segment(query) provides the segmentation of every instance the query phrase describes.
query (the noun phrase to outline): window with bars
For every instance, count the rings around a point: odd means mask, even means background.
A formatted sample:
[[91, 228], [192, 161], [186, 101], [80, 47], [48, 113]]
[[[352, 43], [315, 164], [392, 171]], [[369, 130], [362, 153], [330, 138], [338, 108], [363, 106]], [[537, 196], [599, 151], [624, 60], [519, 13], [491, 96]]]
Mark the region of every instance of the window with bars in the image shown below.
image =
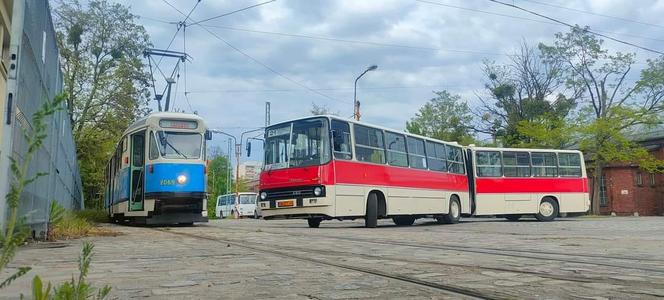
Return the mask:
[[600, 180], [600, 194], [599, 192], [600, 200], [600, 204], [601, 206], [605, 206], [608, 205], [608, 197], [607, 192], [606, 181], [605, 176], [602, 176]]

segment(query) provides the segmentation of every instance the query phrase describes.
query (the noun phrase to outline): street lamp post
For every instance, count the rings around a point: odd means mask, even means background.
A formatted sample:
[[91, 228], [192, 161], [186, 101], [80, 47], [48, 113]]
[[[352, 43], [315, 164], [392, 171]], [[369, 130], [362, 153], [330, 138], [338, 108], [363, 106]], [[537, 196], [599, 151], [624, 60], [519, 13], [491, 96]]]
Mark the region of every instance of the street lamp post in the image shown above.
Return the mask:
[[239, 144], [235, 136], [229, 134], [222, 131], [218, 129], [210, 129], [210, 132], [225, 135], [233, 139], [235, 145], [236, 167], [236, 173], [235, 192], [236, 196], [235, 207], [236, 218], [239, 218], [238, 204], [239, 200], [239, 173], [241, 150], [241, 145], [245, 134], [265, 129], [263, 128], [259, 128], [253, 130], [242, 132], [239, 140]]
[[356, 94], [357, 87], [357, 83], [360, 78], [368, 72], [371, 71], [376, 70], [378, 66], [377, 65], [373, 65], [369, 67], [358, 76], [355, 81], [354, 86], [354, 112], [353, 116], [355, 117], [355, 120], [359, 121], [360, 119], [359, 106], [360, 105], [358, 101], [357, 100], [357, 92]]

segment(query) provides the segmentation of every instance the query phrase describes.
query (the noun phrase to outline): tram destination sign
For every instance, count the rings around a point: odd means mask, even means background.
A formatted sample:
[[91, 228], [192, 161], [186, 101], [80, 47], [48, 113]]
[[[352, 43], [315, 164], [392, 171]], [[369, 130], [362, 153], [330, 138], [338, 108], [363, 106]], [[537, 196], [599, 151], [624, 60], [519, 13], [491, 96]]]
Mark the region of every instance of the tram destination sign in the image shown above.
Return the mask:
[[176, 120], [175, 120], [164, 119], [159, 121], [159, 126], [163, 128], [168, 128], [187, 129], [196, 129], [198, 125], [196, 121]]

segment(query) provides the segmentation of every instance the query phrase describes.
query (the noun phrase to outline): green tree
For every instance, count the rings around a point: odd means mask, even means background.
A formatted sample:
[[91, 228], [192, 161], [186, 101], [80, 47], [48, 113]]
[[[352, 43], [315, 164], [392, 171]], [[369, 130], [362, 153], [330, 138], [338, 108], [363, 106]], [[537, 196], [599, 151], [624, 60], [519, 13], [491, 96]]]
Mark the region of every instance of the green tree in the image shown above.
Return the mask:
[[434, 92], [437, 96], [421, 107], [419, 111], [406, 125], [406, 131], [412, 133], [442, 140], [464, 144], [469, 144], [474, 142], [475, 138], [471, 130], [472, 114], [466, 102], [462, 100], [460, 96], [451, 94], [447, 91], [443, 90], [444, 91]]
[[149, 76], [142, 61], [142, 53], [149, 45], [149, 38], [144, 28], [136, 23], [137, 17], [130, 13], [128, 7], [105, 0], [92, 0], [83, 5], [77, 0], [60, 0], [54, 10], [58, 44], [64, 73], [64, 90], [67, 95], [68, 107], [75, 139], [87, 207], [98, 205], [103, 189], [105, 164], [121, 134], [136, 118], [147, 113], [146, 105], [149, 97]]
[[664, 58], [649, 60], [648, 65], [640, 74], [640, 79], [634, 83], [626, 79], [635, 61], [633, 53], [610, 52], [603, 47], [603, 41], [588, 32], [586, 28], [577, 27], [566, 33], [556, 33], [553, 45], [540, 44], [539, 47], [546, 61], [560, 64], [568, 88], [578, 91], [580, 108], [578, 120], [577, 137], [579, 146], [592, 162], [593, 173], [592, 213], [599, 213], [599, 182], [603, 174], [603, 168], [607, 163], [616, 161], [639, 163], [641, 168], [651, 171], [662, 171], [664, 164], [655, 158], [645, 149], [628, 137], [628, 133], [639, 129], [661, 123], [664, 110]]
[[210, 159], [208, 166], [208, 182], [207, 186], [210, 197], [208, 201], [208, 216], [214, 219], [216, 211], [215, 209], [217, 196], [229, 193], [233, 190], [234, 186], [232, 184], [230, 190], [228, 189], [229, 183], [229, 161], [227, 156], [223, 155], [220, 148], [217, 147], [210, 149], [209, 154]]
[[485, 62], [484, 71], [488, 80], [486, 87], [489, 95], [488, 99], [480, 98], [482, 104], [476, 114], [480, 117], [475, 129], [480, 132], [491, 135], [496, 145], [498, 139], [503, 146], [555, 147], [564, 147], [569, 144], [572, 139], [563, 134], [557, 136], [551, 140], [539, 138], [531, 135], [537, 133], [565, 133], [566, 119], [575, 106], [575, 99], [579, 96], [576, 92], [569, 96], [564, 95], [558, 91], [565, 81], [562, 75], [562, 62], [545, 60], [537, 50], [523, 43], [519, 52], [510, 56], [510, 62], [503, 65], [498, 65], [492, 62]]
[[315, 103], [312, 103], [312, 107], [310, 111], [312, 115], [333, 115], [337, 116], [341, 113], [337, 112], [333, 112], [327, 105], [319, 105]]

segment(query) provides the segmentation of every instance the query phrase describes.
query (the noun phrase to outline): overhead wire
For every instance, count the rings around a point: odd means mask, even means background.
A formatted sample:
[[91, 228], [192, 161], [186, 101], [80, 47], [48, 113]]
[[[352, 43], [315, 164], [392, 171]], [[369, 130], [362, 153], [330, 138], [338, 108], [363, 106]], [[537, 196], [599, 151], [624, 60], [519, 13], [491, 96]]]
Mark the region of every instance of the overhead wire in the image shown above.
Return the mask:
[[[646, 51], [662, 55], [664, 55], [664, 52], [656, 50], [629, 42], [618, 39], [598, 32], [592, 30], [587, 28], [580, 28], [584, 31], [597, 36], [603, 37], [612, 41], [627, 45]], [[578, 27], [552, 17], [547, 16], [527, 9], [521, 7], [516, 5], [503, 2], [496, 0], [487, 0], [489, 1], [519, 10], [535, 15], [572, 28]]]
[[480, 54], [510, 56], [510, 54], [497, 52], [480, 51], [457, 49], [451, 49], [435, 47], [416, 46], [399, 44], [376, 42], [355, 40], [321, 36], [275, 32], [248, 29], [233, 27], [218, 25], [202, 25], [202, 26], [227, 30], [265, 34], [290, 37], [311, 39], [354, 44], [361, 44], [373, 46], [388, 47], [402, 48], [418, 50], [437, 51]]
[[[329, 100], [338, 102], [351, 103], [346, 101], [345, 101], [334, 98], [313, 89], [285, 75], [257, 59], [247, 53], [236, 47], [218, 35], [201, 24], [197, 24], [201, 28], [203, 29], [235, 51], [241, 54], [274, 74], [287, 80], [292, 83], [297, 85], [311, 92]], [[181, 11], [177, 9], [171, 4], [166, 0], [161, 0], [163, 1], [180, 13], [184, 15]], [[196, 25], [197, 21], [192, 19]]]
[[264, 5], [273, 2], [277, 1], [275, 0], [271, 0], [269, 1], [263, 2], [236, 10], [212, 17], [196, 22], [189, 24], [190, 26], [195, 25], [197, 25], [201, 23], [216, 19], [233, 14], [256, 7]]
[[591, 15], [614, 19], [622, 21], [649, 26], [664, 28], [664, 25], [655, 24], [631, 19], [627, 18], [597, 13], [590, 11], [579, 9], [548, 3], [539, 1], [529, 0], [520, 0], [523, 1], [533, 3], [545, 6], [557, 8], [571, 11], [578, 12]]
[[[561, 26], [568, 26], [563, 24], [530, 18], [500, 13], [478, 9], [447, 4], [433, 1], [425, 0], [414, 0], [421, 3], [430, 4], [445, 7], [452, 8], [491, 15], [499, 16], [509, 18], [528, 21], [544, 24], [554, 25]], [[624, 33], [620, 33], [601, 30], [594, 29], [594, 31], [602, 33], [622, 36], [626, 36], [636, 38], [656, 41], [660, 42], [664, 42], [664, 39], [649, 37], [638, 35]]]

